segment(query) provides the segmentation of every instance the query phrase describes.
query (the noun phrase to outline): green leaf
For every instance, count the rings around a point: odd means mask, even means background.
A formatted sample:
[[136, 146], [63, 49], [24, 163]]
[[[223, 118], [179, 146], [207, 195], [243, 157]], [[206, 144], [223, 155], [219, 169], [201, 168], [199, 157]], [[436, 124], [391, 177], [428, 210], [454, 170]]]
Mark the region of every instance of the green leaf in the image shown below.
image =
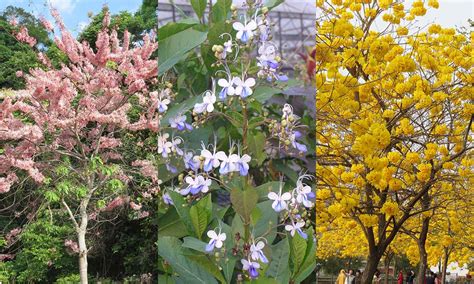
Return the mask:
[[251, 219], [251, 223], [254, 227], [255, 226], [257, 222], [262, 216], [262, 212], [259, 207], [255, 207], [251, 214], [250, 219]]
[[179, 238], [188, 235], [186, 227], [177, 212], [175, 207], [170, 207], [168, 211], [158, 220], [158, 236], [171, 236]]
[[226, 20], [232, 3], [232, 0], [217, 0], [216, 4], [213, 5], [212, 10], [212, 21], [215, 22], [221, 22]]
[[46, 199], [50, 202], [58, 202], [60, 199], [58, 195], [53, 191], [46, 191], [44, 194]]
[[158, 246], [158, 254], [169, 263], [173, 270], [185, 279], [188, 284], [193, 283], [211, 284], [218, 283], [211, 274], [204, 270], [198, 264], [191, 260], [188, 256], [193, 254], [187, 249], [182, 247], [182, 242], [178, 238], [167, 236], [159, 236], [157, 244]]
[[186, 53], [199, 45], [206, 40], [207, 32], [198, 30], [193, 27], [172, 35], [163, 39], [158, 42], [160, 47], [158, 50], [158, 75], [160, 76], [171, 68], [182, 59], [185, 57]]
[[257, 86], [252, 96], [254, 99], [262, 103], [266, 102], [269, 99], [274, 95], [281, 93], [282, 91], [283, 90], [267, 86]]
[[268, 199], [268, 193], [271, 192], [277, 192], [279, 191], [280, 183], [279, 181], [270, 181], [272, 182], [268, 182], [259, 186], [254, 189], [258, 194], [259, 198], [259, 201], [266, 200]]
[[294, 277], [297, 283], [299, 279], [301, 281], [302, 281], [307, 278], [309, 274], [313, 271], [316, 265], [316, 245], [312, 236], [313, 236], [313, 229], [311, 228], [306, 231], [308, 237], [304, 261], [299, 270], [298, 274]]
[[288, 238], [285, 238], [272, 247], [272, 258], [268, 268], [266, 272], [266, 276], [271, 277], [275, 279], [280, 283], [289, 283], [290, 275], [289, 264], [290, 246], [289, 248]]
[[210, 273], [222, 283], [225, 283], [226, 281], [224, 277], [219, 269], [217, 265], [210, 261], [209, 257], [205, 255], [193, 255], [188, 257], [196, 263], [205, 270]]
[[202, 18], [204, 14], [206, 7], [206, 0], [191, 0], [191, 4], [198, 17], [198, 18]]
[[267, 156], [265, 150], [265, 145], [266, 139], [265, 135], [261, 132], [260, 131], [256, 131], [251, 133], [252, 134], [248, 136], [248, 144], [249, 150], [251, 153], [252, 161], [250, 162], [254, 163], [258, 166], [260, 166], [266, 158]]
[[198, 238], [201, 239], [203, 233], [206, 229], [209, 222], [211, 218], [212, 212], [212, 204], [211, 200], [210, 195], [206, 195], [203, 199], [193, 206], [191, 208], [189, 212], [190, 214], [191, 221], [194, 227], [194, 229]]
[[269, 243], [273, 242], [276, 236], [277, 232], [276, 225], [278, 222], [278, 215], [271, 206], [273, 202], [272, 200], [268, 200], [257, 204], [257, 207], [262, 213], [260, 217], [255, 225], [253, 229], [253, 236], [258, 237], [265, 235], [265, 237]]
[[158, 31], [157, 36], [159, 41], [161, 41], [173, 35], [190, 28], [200, 23], [197, 20], [193, 19], [187, 19], [187, 21], [171, 22], [170, 22], [163, 26], [158, 29]]
[[230, 195], [234, 210], [241, 216], [245, 223], [249, 224], [251, 214], [256, 205], [258, 200], [258, 196], [255, 190], [253, 189], [242, 190], [238, 188], [233, 188]]
[[200, 240], [196, 238], [187, 236], [183, 239], [184, 243], [183, 242], [183, 247], [190, 248], [200, 252], [206, 253], [206, 250], [205, 250], [207, 243]]
[[290, 259], [293, 265], [292, 266], [292, 275], [293, 277], [297, 276], [305, 257], [306, 247], [306, 240], [301, 237], [297, 232], [294, 237], [291, 237], [289, 233], [287, 235], [289, 240], [290, 246]]
[[265, 1], [264, 7], [265, 6], [269, 8], [269, 10], [270, 10], [276, 7], [284, 2], [284, 0], [269, 0]]
[[249, 281], [245, 281], [244, 283], [257, 284], [280, 284], [285, 282], [278, 282], [276, 279], [263, 277], [258, 277], [260, 278]]
[[188, 204], [180, 194], [176, 192], [169, 192], [170, 197], [173, 201], [175, 208], [179, 216], [186, 228], [189, 234], [195, 235], [194, 227], [190, 216], [190, 210]]

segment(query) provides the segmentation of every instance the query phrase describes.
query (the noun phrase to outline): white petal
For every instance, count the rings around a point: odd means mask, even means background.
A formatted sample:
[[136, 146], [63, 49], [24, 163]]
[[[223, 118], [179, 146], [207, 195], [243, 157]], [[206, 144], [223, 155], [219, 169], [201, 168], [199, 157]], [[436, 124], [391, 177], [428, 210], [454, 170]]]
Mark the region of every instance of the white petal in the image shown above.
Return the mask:
[[248, 78], [247, 80], [246, 78], [245, 85], [245, 86], [250, 87], [254, 86], [256, 82], [254, 78]]
[[241, 259], [241, 262], [243, 266], [243, 270], [248, 270], [250, 265], [249, 261], [248, 261], [245, 259]]
[[207, 232], [207, 236], [212, 239], [217, 239], [218, 237], [215, 231], [213, 230], [211, 230]]
[[288, 192], [286, 192], [282, 194], [281, 199], [284, 200], [290, 200], [291, 198], [291, 194]]
[[279, 197], [275, 192], [272, 192], [268, 193], [268, 198], [272, 200], [276, 200], [280, 198]]
[[255, 30], [257, 27], [257, 25], [255, 21], [253, 20], [250, 21], [250, 22], [246, 24], [245, 28], [249, 30]]
[[218, 81], [218, 85], [222, 87], [227, 87], [229, 86], [229, 82], [225, 79], [221, 78], [223, 79], [219, 79]]
[[222, 161], [226, 161], [227, 159], [227, 155], [222, 151], [220, 151], [216, 153], [215, 156], [218, 159]]
[[238, 31], [240, 31], [244, 29], [244, 25], [242, 23], [238, 22], [234, 22], [233, 24], [233, 28]]

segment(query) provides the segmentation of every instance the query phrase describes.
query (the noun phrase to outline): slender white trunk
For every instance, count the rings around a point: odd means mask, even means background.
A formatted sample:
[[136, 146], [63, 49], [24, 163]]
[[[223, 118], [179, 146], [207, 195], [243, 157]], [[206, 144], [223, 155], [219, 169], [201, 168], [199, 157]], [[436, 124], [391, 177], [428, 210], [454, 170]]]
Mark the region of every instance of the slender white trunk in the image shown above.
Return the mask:
[[86, 241], [86, 235], [88, 223], [88, 218], [87, 207], [90, 199], [92, 195], [92, 190], [81, 202], [79, 210], [80, 214], [81, 221], [78, 229], [77, 229], [79, 252], [79, 262], [80, 278], [81, 284], [88, 284], [88, 266], [87, 259], [88, 251]]
[[86, 231], [86, 230], [79, 229], [78, 234], [77, 232], [78, 237], [79, 255], [79, 266], [80, 278], [81, 284], [87, 284], [88, 282], [88, 273], [87, 268], [88, 270], [87, 255], [87, 248], [85, 239]]

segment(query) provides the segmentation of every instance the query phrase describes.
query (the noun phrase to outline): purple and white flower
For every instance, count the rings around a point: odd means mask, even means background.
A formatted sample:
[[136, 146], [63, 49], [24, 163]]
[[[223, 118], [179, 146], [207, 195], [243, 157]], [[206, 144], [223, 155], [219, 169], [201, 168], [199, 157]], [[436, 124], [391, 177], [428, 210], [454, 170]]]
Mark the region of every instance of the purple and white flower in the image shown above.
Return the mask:
[[198, 194], [200, 192], [205, 193], [209, 191], [209, 187], [211, 186], [212, 182], [211, 180], [200, 175], [198, 175], [194, 178], [190, 177], [192, 176], [188, 176], [185, 178], [185, 182], [189, 185], [187, 187], [181, 190], [180, 189], [180, 194], [183, 195], [188, 195], [190, 192], [193, 196], [194, 195]]
[[241, 98], [245, 98], [249, 96], [253, 93], [252, 87], [255, 86], [256, 82], [254, 78], [248, 78], [244, 80], [238, 77], [235, 77], [233, 81], [233, 82], [236, 86], [235, 90], [235, 94], [241, 97]]
[[189, 169], [195, 171], [196, 171], [199, 169], [200, 163], [199, 156], [193, 156], [195, 155], [191, 152], [188, 152], [183, 155], [183, 159], [185, 167], [185, 169]]
[[297, 183], [297, 187], [295, 188], [297, 196], [296, 197], [296, 201], [299, 203], [304, 205], [305, 207], [310, 208], [313, 206], [313, 202], [309, 200], [315, 198], [315, 195], [313, 191], [312, 193], [312, 188], [308, 185], [303, 184], [300, 180]]
[[223, 154], [225, 155], [224, 152], [220, 151], [216, 153], [216, 147], [214, 144], [213, 152], [211, 152], [205, 148], [203, 144], [200, 156], [204, 158], [204, 168], [203, 166], [204, 171], [208, 172], [215, 168], [219, 167], [220, 164], [218, 156], [219, 154], [219, 156]]
[[214, 250], [214, 248], [221, 248], [223, 245], [223, 243], [226, 239], [226, 234], [221, 232], [219, 229], [219, 233], [215, 233], [217, 232], [213, 230], [209, 230], [207, 233], [207, 235], [210, 239], [210, 240], [205, 249], [208, 252], [210, 252]]
[[203, 101], [204, 102], [195, 104], [195, 105], [193, 110], [197, 113], [199, 114], [205, 112], [211, 113], [214, 109], [214, 103], [216, 102], [216, 98], [215, 94], [211, 91], [207, 90], [203, 96]]
[[227, 95], [231, 96], [235, 94], [235, 89], [233, 86], [233, 79], [229, 77], [229, 79], [227, 80], [223, 78], [218, 80], [218, 85], [223, 88], [222, 89], [219, 94], [219, 98], [222, 100], [225, 100], [227, 96]]
[[239, 160], [239, 156], [235, 154], [230, 154], [227, 156], [224, 152], [220, 151], [221, 152], [216, 153], [216, 157], [221, 161], [219, 172], [220, 174], [224, 175], [234, 171], [237, 167], [237, 163]]
[[241, 156], [237, 162], [236, 167], [236, 171], [240, 171], [239, 172], [241, 176], [246, 176], [248, 173], [249, 167], [248, 163], [251, 161], [251, 157], [249, 155], [245, 154], [242, 156]]
[[243, 266], [243, 270], [244, 270], [248, 271], [250, 278], [254, 279], [258, 277], [259, 275], [258, 271], [256, 270], [260, 268], [260, 264], [258, 262], [254, 262], [249, 259], [250, 260], [242, 259], [241, 258], [241, 262]]
[[161, 154], [164, 158], [168, 157], [168, 154], [172, 152], [173, 143], [169, 141], [168, 142], [169, 134], [167, 133], [162, 134], [164, 135], [159, 135], [157, 140], [158, 148], [158, 154]]
[[279, 212], [288, 209], [288, 206], [287, 201], [289, 201], [292, 197], [290, 193], [286, 192], [282, 194], [282, 185], [280, 185], [280, 189], [278, 194], [274, 192], [272, 192], [268, 193], [268, 198], [275, 201], [272, 204], [272, 208], [277, 212]]
[[162, 197], [163, 197], [163, 199], [164, 203], [170, 205], [174, 205], [173, 201], [169, 194], [170, 193], [164, 193]]
[[246, 43], [252, 38], [257, 27], [256, 21], [252, 20], [248, 22], [244, 24], [243, 24], [239, 22], [235, 22], [233, 23], [233, 27], [237, 32], [236, 36], [242, 43]]
[[291, 224], [286, 225], [285, 228], [286, 231], [289, 231], [291, 236], [294, 237], [296, 231], [302, 238], [307, 239], [307, 234], [304, 232], [303, 232], [301, 228], [303, 228], [305, 224], [305, 222], [304, 221], [300, 221], [295, 224], [292, 220]]
[[250, 248], [250, 255], [252, 259], [257, 261], [259, 260], [264, 263], [268, 263], [269, 262], [268, 260], [262, 251], [265, 246], [265, 243], [262, 241], [260, 241], [255, 244], [255, 243], [252, 244]]
[[180, 130], [178, 131], [182, 131], [186, 129], [191, 130], [193, 129], [192, 125], [186, 122], [186, 116], [184, 115], [180, 115], [180, 114], [173, 118], [170, 118], [169, 121], [171, 127]]

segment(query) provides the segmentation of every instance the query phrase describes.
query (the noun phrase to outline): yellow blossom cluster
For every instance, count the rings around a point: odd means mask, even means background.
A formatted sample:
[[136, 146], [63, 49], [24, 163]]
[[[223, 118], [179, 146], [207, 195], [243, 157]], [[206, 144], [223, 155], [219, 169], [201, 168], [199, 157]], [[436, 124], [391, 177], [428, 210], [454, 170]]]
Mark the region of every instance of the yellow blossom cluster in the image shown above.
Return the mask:
[[[348, 227], [343, 223], [353, 220], [357, 226], [349, 232], [356, 239], [363, 239], [365, 245], [383, 245], [396, 251], [397, 245], [407, 251], [411, 261], [420, 257], [416, 241], [404, 234], [401, 229], [419, 228], [422, 221], [431, 217], [429, 236], [426, 246], [430, 261], [443, 256], [449, 237], [457, 234], [463, 240], [471, 240], [459, 231], [461, 218], [438, 213], [439, 208], [447, 208], [453, 202], [473, 195], [474, 167], [473, 151], [474, 147], [473, 99], [474, 83], [474, 46], [470, 36], [435, 23], [421, 30], [416, 29], [417, 17], [423, 17], [429, 9], [438, 9], [439, 3], [435, 0], [424, 1], [415, 0], [410, 7], [405, 7], [403, 1], [381, 0], [317, 0], [316, 5], [321, 17], [317, 22], [316, 53], [316, 106], [318, 117], [316, 124], [316, 165], [317, 184], [316, 201], [318, 237], [333, 244], [332, 238], [350, 243], [350, 239], [334, 237]], [[461, 249], [454, 249], [460, 242], [455, 237], [450, 244], [459, 259], [466, 258]], [[381, 20], [386, 22], [387, 29], [377, 31], [371, 23]], [[323, 251], [317, 254], [327, 256], [338, 251], [325, 246]], [[335, 246], [347, 253], [351, 251], [342, 244]], [[445, 229], [448, 222], [452, 225], [448, 233]], [[396, 238], [388, 238], [395, 231]], [[394, 246], [386, 242], [397, 242]]]

